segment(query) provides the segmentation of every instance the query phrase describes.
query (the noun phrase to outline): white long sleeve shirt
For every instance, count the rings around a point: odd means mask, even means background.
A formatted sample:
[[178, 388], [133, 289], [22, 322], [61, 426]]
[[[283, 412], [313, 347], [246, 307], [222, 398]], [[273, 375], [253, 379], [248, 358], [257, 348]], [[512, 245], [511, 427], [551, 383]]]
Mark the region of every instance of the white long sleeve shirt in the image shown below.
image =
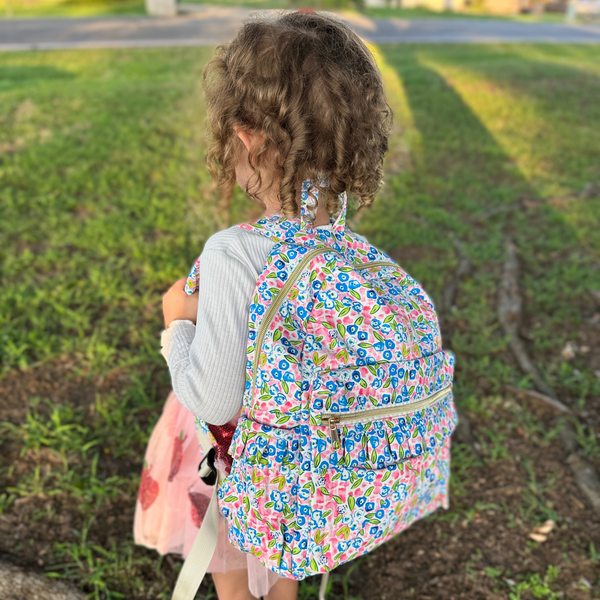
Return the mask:
[[179, 401], [195, 415], [211, 424], [220, 425], [229, 421], [237, 415], [241, 408], [245, 384], [246, 353], [248, 333], [249, 309], [260, 273], [274, 244], [270, 239], [240, 228], [233, 227], [213, 235], [207, 242], [200, 258], [198, 290], [198, 309], [196, 325], [189, 321], [175, 320], [162, 335], [162, 353], [168, 363], [174, 391]]

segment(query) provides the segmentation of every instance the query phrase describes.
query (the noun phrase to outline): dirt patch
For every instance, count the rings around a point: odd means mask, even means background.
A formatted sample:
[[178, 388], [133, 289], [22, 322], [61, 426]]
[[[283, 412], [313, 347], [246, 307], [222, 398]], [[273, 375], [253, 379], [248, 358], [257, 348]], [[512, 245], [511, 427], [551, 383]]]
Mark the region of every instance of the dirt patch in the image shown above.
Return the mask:
[[[530, 572], [546, 573], [549, 566], [558, 568], [558, 574], [551, 585], [553, 590], [562, 590], [566, 598], [581, 600], [594, 598], [586, 583], [595, 585], [600, 577], [600, 564], [590, 556], [590, 547], [600, 539], [600, 523], [582, 495], [564, 461], [562, 445], [557, 438], [547, 447], [535, 446], [520, 427], [515, 427], [512, 437], [504, 442], [511, 459], [472, 466], [458, 496], [454, 493], [450, 503], [454, 513], [459, 509], [466, 516], [456, 520], [448, 520], [448, 514], [441, 510], [432, 517], [418, 523], [365, 558], [358, 569], [361, 581], [355, 576], [352, 585], [354, 593], [368, 600], [381, 600], [403, 598], [436, 599], [508, 599], [517, 584], [526, 580]], [[548, 512], [558, 515], [555, 528], [544, 543], [537, 544], [527, 538], [533, 527], [546, 519]], [[485, 427], [487, 423], [474, 421], [474, 427]], [[534, 598], [530, 591], [518, 598]]]
[[[116, 439], [113, 447], [109, 439], [89, 452], [86, 459], [79, 457], [76, 471], [65, 470], [64, 456], [42, 445], [25, 448], [10, 430], [0, 438], [0, 556], [12, 564], [30, 569], [49, 570], [65, 573], [65, 568], [80, 574], [68, 577], [78, 581], [86, 560], [77, 568], [71, 557], [57, 555], [57, 546], [66, 543], [77, 544], [83, 535], [99, 547], [107, 549], [121, 548], [132, 540], [132, 527], [137, 491], [135, 483], [140, 472], [145, 448], [145, 439], [139, 435], [132, 439], [125, 452]], [[91, 377], [71, 356], [62, 358], [25, 370], [8, 373], [0, 382], [0, 421], [17, 427], [26, 422], [28, 413], [35, 411], [37, 423], [46, 423], [54, 407], [60, 405], [74, 408], [84, 426], [93, 426], [98, 417], [95, 407], [97, 399], [109, 396], [125, 400], [124, 393], [129, 385], [130, 373], [124, 369], [116, 369], [101, 377]], [[139, 554], [148, 556], [148, 573], [142, 577], [149, 581], [147, 596], [126, 594], [128, 598], [149, 598], [158, 595], [166, 577], [174, 580], [176, 561], [169, 560], [163, 575], [154, 572], [158, 554], [139, 548]], [[134, 422], [147, 430], [160, 413], [160, 401], [157, 406], [131, 407], [135, 411]], [[27, 480], [27, 487], [35, 484], [32, 473], [38, 473], [40, 492], [14, 496], [6, 508], [2, 508], [2, 492], [10, 495]], [[111, 497], [101, 493], [103, 482], [117, 476], [123, 484]], [[81, 488], [88, 488], [92, 477], [102, 501], [77, 492]], [[158, 376], [156, 384], [149, 382], [149, 387], [155, 387], [157, 398], [166, 398], [168, 391]]]
[[[0, 421], [20, 423], [36, 399], [48, 401], [52, 404], [64, 404], [81, 407], [88, 411], [95, 400], [98, 393], [110, 393], [119, 389], [127, 377], [127, 373], [121, 370], [112, 372], [105, 377], [91, 378], [79, 368], [75, 359], [70, 357], [64, 357], [28, 369], [12, 371], [0, 380], [0, 396], [2, 400], [0, 407]], [[43, 402], [38, 405], [41, 412], [47, 409], [47, 403]]]
[[[27, 369], [11, 371], [0, 380], [0, 421], [7, 421], [15, 424], [20, 422], [34, 404], [41, 414], [49, 413], [49, 405], [66, 405], [82, 408], [89, 413], [98, 395], [120, 394], [128, 382], [131, 374], [126, 368], [115, 369], [102, 376], [92, 377], [80, 366], [75, 358], [66, 356]], [[162, 383], [157, 383], [157, 397], [166, 398], [171, 387]]]
[[[494, 415], [469, 415], [476, 445], [486, 463], [474, 459], [466, 471], [453, 473], [455, 482], [451, 496], [451, 512], [441, 511], [417, 524], [360, 561], [352, 572], [352, 563], [336, 571], [331, 598], [344, 597], [343, 573], [348, 573], [349, 593], [365, 600], [408, 598], [451, 600], [508, 599], [516, 586], [527, 582], [531, 573], [547, 573], [549, 566], [558, 570], [551, 589], [563, 591], [565, 599], [590, 600], [595, 597], [586, 583], [596, 584], [600, 578], [600, 564], [591, 547], [598, 549], [600, 523], [575, 484], [558, 437], [546, 442], [544, 436], [556, 424], [553, 412], [508, 398], [502, 403], [494, 403]], [[94, 519], [84, 524], [78, 501], [67, 492], [37, 494], [16, 499], [13, 505], [0, 516], [0, 550], [15, 563], [44, 570], [57, 570], [56, 543], [76, 541], [83, 527], [87, 527], [87, 538], [104, 549], [119, 548], [131, 540], [136, 491], [129, 489], [106, 501], [93, 511]], [[99, 391], [116, 391], [126, 374], [117, 372], [102, 380], [92, 380], [74, 372], [72, 364], [64, 360], [51, 369], [49, 365], [11, 374], [1, 382], [3, 396], [11, 398], [11, 406], [2, 408], [4, 417], [24, 415], [31, 397], [49, 398], [54, 402], [68, 402], [86, 408]], [[148, 582], [144, 590], [134, 590], [121, 583], [117, 589], [133, 600], [154, 598], [173, 585], [180, 559], [167, 556], [159, 571], [157, 553], [137, 548], [138, 575]], [[29, 450], [22, 456], [17, 445], [4, 443], [3, 462], [14, 467], [7, 484], [17, 481], [21, 474], [39, 468], [42, 474], [57, 466], [57, 456], [47, 449]], [[127, 459], [103, 456], [98, 466], [104, 478], [116, 473], [137, 473], [143, 447]], [[528, 539], [528, 534], [551, 515], [557, 524], [544, 543], [537, 544]], [[494, 460], [493, 422], [497, 419], [509, 424], [501, 445], [506, 454]], [[527, 414], [537, 423], [537, 430], [525, 423]], [[527, 590], [519, 596], [524, 600], [535, 597]], [[455, 451], [469, 453], [467, 448], [456, 444]], [[522, 405], [526, 412], [517, 410]]]

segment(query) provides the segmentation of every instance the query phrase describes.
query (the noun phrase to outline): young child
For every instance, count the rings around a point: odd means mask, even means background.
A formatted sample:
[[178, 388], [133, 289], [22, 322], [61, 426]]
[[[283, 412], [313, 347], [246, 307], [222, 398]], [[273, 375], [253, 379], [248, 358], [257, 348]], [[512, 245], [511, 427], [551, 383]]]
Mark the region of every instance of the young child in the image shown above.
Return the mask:
[[[219, 48], [203, 73], [208, 109], [209, 144], [206, 163], [226, 197], [230, 195], [236, 181], [249, 197], [265, 205], [265, 225], [233, 227], [210, 237], [189, 281], [179, 280], [164, 297], [165, 330], [162, 341], [174, 388], [148, 446], [136, 514], [135, 535], [137, 542], [167, 552], [187, 554], [207, 506], [211, 490], [197, 478], [197, 467], [201, 454], [195, 438], [194, 415], [207, 423], [222, 451], [229, 449], [245, 395], [257, 384], [293, 411], [300, 410], [300, 389], [293, 393], [293, 368], [282, 358], [271, 385], [250, 375], [249, 314], [260, 315], [267, 288], [257, 284], [279, 239], [256, 228], [314, 228], [321, 240], [342, 251], [346, 192], [361, 206], [370, 206], [381, 184], [383, 159], [387, 150], [392, 114], [385, 98], [381, 76], [368, 48], [348, 27], [336, 18], [306, 10], [272, 17], [258, 17], [243, 26], [232, 42]], [[250, 553], [243, 553], [228, 542], [228, 521], [221, 515], [217, 550], [209, 567], [220, 600], [263, 598], [285, 600], [297, 598], [297, 582], [275, 573]], [[412, 520], [445, 503], [446, 478], [441, 477], [438, 492], [423, 492], [423, 511], [413, 509]], [[332, 335], [331, 348], [340, 343], [340, 357], [366, 355], [354, 338], [340, 341]], [[421, 328], [435, 352], [438, 347], [432, 306], [424, 323], [415, 321], [414, 328]], [[282, 512], [290, 499], [285, 487], [284, 492], [268, 491], [273, 499], [270, 510]], [[365, 450], [356, 454], [349, 436], [344, 442], [349, 460], [365, 461]], [[420, 299], [429, 308], [428, 300], [412, 280], [413, 304]], [[231, 457], [220, 450], [217, 456], [225, 473], [231, 466]], [[443, 442], [443, 450], [436, 460], [444, 468], [448, 442]], [[393, 345], [380, 344], [383, 358], [391, 357]], [[306, 335], [305, 352], [320, 344]], [[438, 463], [431, 463], [426, 471], [433, 482]], [[355, 325], [342, 326], [340, 337], [359, 328]], [[364, 308], [350, 298], [347, 312]], [[351, 550], [351, 543], [342, 541], [340, 555]], [[277, 569], [282, 575], [291, 567], [282, 561]], [[383, 331], [392, 331], [388, 323], [375, 325]], [[348, 292], [344, 278], [336, 289]], [[287, 278], [283, 265], [277, 277]], [[338, 430], [331, 426], [331, 435], [338, 439]], [[288, 354], [299, 356], [299, 350], [292, 348]], [[362, 504], [349, 507], [365, 512]], [[358, 358], [358, 366], [372, 361]], [[371, 525], [373, 538], [381, 536]], [[292, 251], [281, 260], [294, 259]], [[373, 454], [379, 441], [372, 439]], [[245, 505], [248, 511], [258, 497]], [[398, 380], [396, 366], [390, 372]], [[380, 308], [374, 303], [371, 315]], [[390, 403], [389, 394], [381, 401]]]

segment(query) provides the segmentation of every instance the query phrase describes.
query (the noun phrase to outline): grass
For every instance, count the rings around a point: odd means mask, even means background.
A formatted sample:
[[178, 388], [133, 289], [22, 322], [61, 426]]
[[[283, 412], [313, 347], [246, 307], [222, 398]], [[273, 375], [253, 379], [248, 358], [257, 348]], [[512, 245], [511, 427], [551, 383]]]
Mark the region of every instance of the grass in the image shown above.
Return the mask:
[[[318, 10], [331, 10], [336, 11], [357, 10], [369, 17], [378, 19], [397, 18], [405, 19], [454, 18], [498, 19], [531, 22], [564, 22], [564, 15], [557, 13], [548, 13], [539, 16], [524, 14], [509, 16], [493, 15], [478, 11], [459, 12], [447, 11], [437, 11], [425, 8], [378, 8], [364, 7], [360, 1], [348, 0], [197, 0], [186, 0], [186, 3], [225, 6], [238, 6], [257, 10], [299, 8], [312, 7]], [[143, 0], [2, 0], [0, 7], [0, 17], [87, 17], [109, 15], [137, 15], [146, 13]]]
[[[13, 53], [0, 56], [0, 385], [3, 399], [0, 462], [0, 528], [7, 522], [12, 541], [0, 550], [82, 587], [92, 598], [167, 598], [179, 564], [132, 545], [131, 520], [145, 444], [168, 390], [168, 374], [158, 351], [161, 293], [185, 272], [215, 229], [255, 215], [253, 206], [238, 191], [227, 215], [218, 206], [203, 164], [203, 103], [199, 80], [209, 49]], [[381, 46], [377, 51], [397, 123], [387, 163], [385, 186], [373, 208], [354, 217], [355, 227], [396, 258], [429, 290], [438, 304], [457, 264], [457, 240], [475, 267], [462, 283], [453, 309], [443, 316], [446, 343], [457, 355], [457, 398], [475, 429], [480, 459], [459, 443], [455, 448], [451, 511], [428, 518], [424, 526], [451, 541], [455, 527], [467, 533], [491, 520], [521, 535], [548, 518], [569, 525], [569, 533], [557, 535], [556, 552], [545, 557], [533, 541], [519, 549], [529, 558], [506, 564], [473, 550], [456, 568], [467, 590], [481, 580], [502, 598], [552, 598], [582, 577], [599, 582], [597, 545], [576, 524], [594, 520], [590, 511], [573, 514], [561, 492], [573, 485], [562, 465], [556, 423], [547, 424], [503, 392], [505, 385], [531, 386], [514, 365], [496, 321], [495, 299], [504, 256], [503, 236], [510, 233], [519, 250], [525, 308], [523, 332], [531, 354], [562, 399], [576, 410], [583, 424], [578, 434], [586, 456], [598, 466], [599, 397], [598, 308], [589, 290], [600, 290], [600, 194], [600, 154], [596, 138], [600, 125], [600, 50], [591, 46]], [[357, 574], [347, 569], [334, 577], [332, 598], [368, 597]], [[476, 496], [501, 470], [509, 470], [506, 481], [517, 486], [516, 496]], [[568, 360], [560, 353], [568, 340], [580, 350]], [[316, 582], [308, 581], [301, 587], [301, 597], [314, 597]], [[546, 466], [545, 455], [559, 456]]]
[[29, 17], [33, 18], [48, 17], [88, 17], [118, 15], [135, 15], [146, 14], [144, 0], [2, 0], [0, 7], [0, 18], [20, 18]]

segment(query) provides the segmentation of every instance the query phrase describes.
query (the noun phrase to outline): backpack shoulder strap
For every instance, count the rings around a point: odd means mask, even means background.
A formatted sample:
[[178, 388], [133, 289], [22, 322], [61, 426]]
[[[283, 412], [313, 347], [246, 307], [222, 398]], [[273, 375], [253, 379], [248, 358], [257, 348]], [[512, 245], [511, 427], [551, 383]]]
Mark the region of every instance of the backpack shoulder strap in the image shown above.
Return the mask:
[[217, 482], [214, 486], [211, 499], [201, 527], [179, 574], [172, 596], [172, 600], [193, 600], [202, 582], [216, 549], [219, 529], [219, 511], [217, 497], [217, 487], [221, 477], [219, 476]]
[[[217, 475], [212, 494], [203, 522], [179, 574], [172, 596], [172, 600], [193, 600], [202, 582], [215, 551], [217, 545], [219, 526], [219, 513], [217, 494], [218, 486], [224, 477], [221, 471], [217, 470]], [[199, 442], [207, 457], [213, 447], [210, 439], [201, 428], [197, 427], [197, 434]], [[202, 470], [198, 475], [203, 476]]]

